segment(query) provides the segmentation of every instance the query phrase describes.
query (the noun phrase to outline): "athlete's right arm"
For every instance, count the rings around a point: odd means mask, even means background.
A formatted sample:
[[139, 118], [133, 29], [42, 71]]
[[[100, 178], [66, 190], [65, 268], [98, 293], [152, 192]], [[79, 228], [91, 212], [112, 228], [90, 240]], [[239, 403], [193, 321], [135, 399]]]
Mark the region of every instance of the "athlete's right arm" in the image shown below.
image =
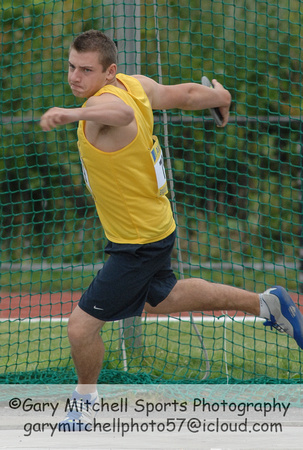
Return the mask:
[[82, 108], [63, 108], [53, 107], [48, 110], [45, 114], [43, 114], [40, 120], [40, 125], [43, 131], [49, 131], [58, 126], [76, 122], [79, 120], [79, 110]]
[[92, 97], [88, 99], [85, 108], [61, 108], [55, 107], [50, 109], [41, 117], [40, 124], [41, 128], [45, 131], [49, 131], [58, 126], [76, 122], [83, 120], [97, 124], [102, 128], [102, 126], [119, 127], [126, 126], [134, 120], [134, 110], [117, 97], [110, 94], [104, 94], [99, 97]]

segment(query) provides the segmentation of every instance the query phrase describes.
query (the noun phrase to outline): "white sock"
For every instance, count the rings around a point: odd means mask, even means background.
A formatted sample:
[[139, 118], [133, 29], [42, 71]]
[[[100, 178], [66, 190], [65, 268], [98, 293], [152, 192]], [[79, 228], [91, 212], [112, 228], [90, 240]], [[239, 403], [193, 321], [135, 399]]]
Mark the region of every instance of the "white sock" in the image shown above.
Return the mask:
[[[93, 398], [98, 397], [98, 392], [96, 389], [95, 391], [91, 393], [83, 394], [84, 395], [89, 395]], [[75, 389], [77, 393], [81, 395], [81, 394], [78, 389], [78, 387], [75, 388], [77, 389]]]

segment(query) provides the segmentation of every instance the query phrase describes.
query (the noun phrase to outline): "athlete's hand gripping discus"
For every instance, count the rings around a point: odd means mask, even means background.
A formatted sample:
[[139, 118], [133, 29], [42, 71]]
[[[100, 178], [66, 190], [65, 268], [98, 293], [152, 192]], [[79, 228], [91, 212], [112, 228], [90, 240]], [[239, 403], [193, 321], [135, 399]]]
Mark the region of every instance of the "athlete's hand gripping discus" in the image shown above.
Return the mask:
[[[219, 108], [215, 107], [217, 108], [209, 108], [209, 110], [217, 126], [222, 126], [223, 120], [223, 118], [220, 112]], [[202, 85], [212, 88], [213, 88], [213, 86], [209, 79], [205, 76], [202, 76], [202, 77], [201, 81]]]

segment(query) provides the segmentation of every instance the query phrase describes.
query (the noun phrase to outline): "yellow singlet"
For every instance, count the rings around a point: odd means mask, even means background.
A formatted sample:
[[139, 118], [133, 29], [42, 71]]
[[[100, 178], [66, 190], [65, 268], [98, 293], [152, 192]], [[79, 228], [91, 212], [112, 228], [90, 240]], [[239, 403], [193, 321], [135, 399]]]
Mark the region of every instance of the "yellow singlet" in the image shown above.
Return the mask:
[[107, 238], [111, 241], [117, 243], [142, 244], [154, 242], [165, 238], [174, 231], [175, 225], [169, 200], [165, 195], [167, 191], [166, 179], [161, 148], [157, 139], [152, 136], [153, 130], [153, 115], [151, 106], [141, 84], [136, 78], [119, 73], [116, 78], [125, 86], [126, 90], [112, 86], [105, 86], [94, 95], [98, 96], [104, 93], [112, 93], [134, 109], [138, 130], [137, 136], [129, 145], [115, 152], [104, 152], [90, 144], [85, 136], [85, 121], [80, 121], [78, 129], [78, 145], [85, 181], [94, 199], [99, 217]]

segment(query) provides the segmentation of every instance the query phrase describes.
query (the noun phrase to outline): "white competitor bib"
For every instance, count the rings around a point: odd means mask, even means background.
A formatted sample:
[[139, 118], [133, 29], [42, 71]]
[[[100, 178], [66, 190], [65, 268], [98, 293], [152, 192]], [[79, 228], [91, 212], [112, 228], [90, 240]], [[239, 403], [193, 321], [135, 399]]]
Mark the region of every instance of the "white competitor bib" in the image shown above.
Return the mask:
[[152, 158], [157, 181], [158, 189], [158, 195], [161, 196], [165, 195], [168, 192], [166, 175], [162, 150], [157, 137], [153, 136], [154, 143], [150, 153]]
[[92, 196], [94, 197], [92, 189], [90, 185], [87, 171], [83, 160], [81, 156], [80, 155], [80, 159], [82, 168], [83, 177], [86, 185]]

